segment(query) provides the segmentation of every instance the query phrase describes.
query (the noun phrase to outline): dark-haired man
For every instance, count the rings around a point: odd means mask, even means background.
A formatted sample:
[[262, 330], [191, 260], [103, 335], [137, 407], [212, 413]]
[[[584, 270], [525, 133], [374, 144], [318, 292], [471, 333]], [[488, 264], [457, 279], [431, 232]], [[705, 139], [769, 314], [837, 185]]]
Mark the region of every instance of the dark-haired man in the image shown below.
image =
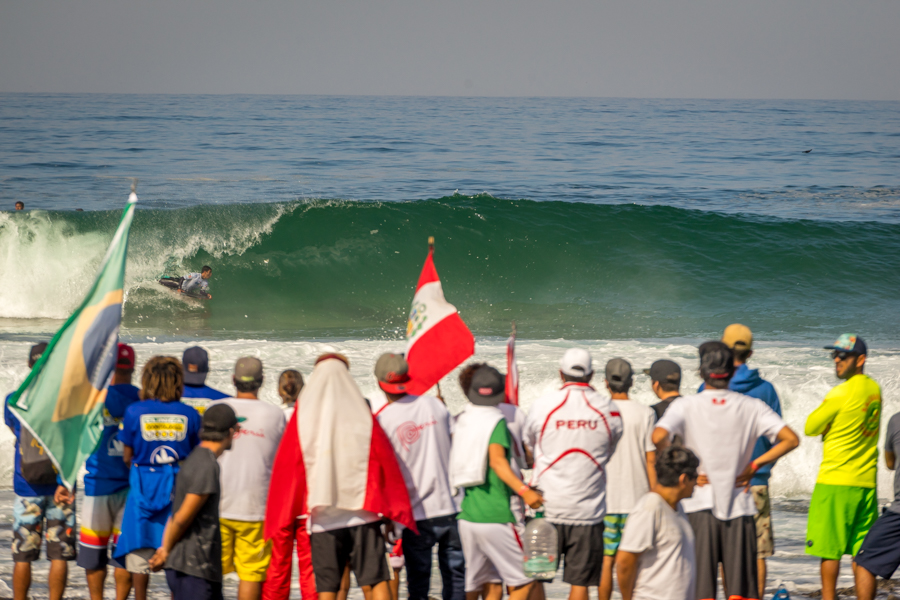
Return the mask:
[[525, 444], [533, 449], [534, 463], [531, 485], [543, 491], [546, 517], [558, 529], [559, 555], [565, 559], [563, 581], [571, 585], [569, 600], [587, 600], [590, 587], [599, 584], [604, 563], [596, 559], [604, 553], [604, 518], [607, 513], [607, 466], [622, 436], [623, 425], [618, 408], [606, 396], [599, 393], [589, 384], [593, 377], [592, 358], [587, 349], [571, 348], [565, 352], [560, 361], [561, 388], [539, 398], [532, 406], [525, 426]]
[[111, 541], [114, 548], [121, 529], [125, 504], [129, 489], [129, 470], [123, 461], [124, 445], [118, 438], [119, 428], [129, 404], [140, 401], [140, 389], [131, 384], [136, 360], [134, 349], [129, 345], [120, 343], [114, 372], [107, 392], [103, 410], [104, 429], [97, 449], [87, 460], [84, 481], [84, 502], [82, 507], [77, 565], [85, 569], [91, 600], [103, 600], [103, 590], [107, 572], [107, 565], [111, 562], [115, 569], [116, 600], [125, 600], [131, 591], [131, 577], [124, 565], [109, 557], [108, 547]]
[[[31, 564], [40, 557], [43, 536], [46, 540], [46, 556], [51, 562], [48, 580], [50, 600], [61, 600], [67, 582], [68, 562], [76, 559], [75, 520], [75, 495], [59, 482], [55, 468], [42, 447], [26, 428], [22, 428], [19, 419], [8, 407], [12, 393], [6, 397], [4, 409], [5, 422], [15, 436], [14, 459], [14, 494], [12, 558], [14, 562], [13, 587], [14, 600], [26, 600], [32, 579]], [[30, 347], [28, 362], [29, 368], [33, 368], [48, 346], [45, 341]]]
[[184, 388], [182, 398], [183, 403], [195, 408], [201, 416], [211, 401], [224, 399], [230, 396], [205, 384], [209, 371], [209, 357], [207, 351], [199, 346], [191, 346], [184, 351], [182, 360], [184, 371]]
[[211, 276], [212, 270], [211, 266], [203, 266], [200, 273], [192, 272], [185, 275], [181, 278], [180, 291], [185, 293], [189, 293], [197, 295], [204, 295], [208, 298], [212, 298], [208, 291], [209, 287], [208, 281]]
[[652, 490], [641, 498], [630, 513], [616, 558], [617, 577], [623, 600], [694, 600], [695, 555], [693, 531], [679, 502], [692, 496], [698, 475], [699, 460], [693, 452], [680, 446], [668, 446], [656, 457], [655, 466], [657, 480]]
[[[697, 564], [696, 598], [716, 598], [718, 569], [721, 562], [730, 597], [759, 598], [758, 586], [756, 532], [754, 521], [756, 507], [752, 496], [745, 493], [753, 476], [762, 466], [773, 462], [799, 445], [798, 437], [771, 408], [761, 401], [726, 389], [735, 369], [732, 349], [720, 341], [711, 341], [700, 345], [700, 374], [707, 388], [698, 394], [681, 398], [670, 406], [654, 431], [653, 440], [659, 451], [668, 446], [670, 435], [682, 435], [686, 446], [697, 454], [701, 462], [699, 470], [703, 482], [709, 481], [681, 503], [695, 532]], [[752, 459], [753, 447], [761, 436], [778, 443], [757, 459]]]
[[18, 200], [15, 204], [15, 210], [18, 211], [24, 210], [25, 207], [24, 202]]
[[259, 400], [258, 393], [263, 383], [263, 363], [255, 357], [242, 357], [237, 360], [234, 367], [233, 381], [236, 391], [235, 397], [211, 403], [207, 411], [220, 404], [228, 404], [236, 413], [241, 424], [241, 430], [234, 440], [233, 451], [219, 459], [221, 499], [219, 508], [222, 543], [222, 573], [236, 572], [240, 579], [238, 590], [238, 600], [259, 600], [271, 556], [271, 546], [263, 536], [266, 502], [274, 459], [286, 425], [284, 411], [274, 404]]
[[166, 577], [174, 600], [222, 600], [222, 588], [221, 537], [219, 519], [220, 480], [218, 458], [227, 450], [231, 449], [235, 435], [241, 430], [236, 414], [230, 406], [223, 403], [212, 407], [204, 414], [199, 435], [200, 443], [182, 463], [175, 482], [171, 516], [166, 525], [161, 544], [149, 561], [154, 571], [166, 567]]
[[853, 334], [842, 334], [835, 343], [824, 348], [831, 350], [837, 377], [844, 381], [829, 392], [820, 406], [809, 415], [805, 428], [806, 436], [823, 436], [823, 458], [810, 503], [805, 553], [820, 557], [823, 600], [834, 600], [841, 557], [846, 554], [853, 556], [857, 554], [869, 529], [878, 517], [876, 487], [878, 443], [882, 403], [880, 385], [863, 373], [867, 354], [867, 345], [861, 337]]

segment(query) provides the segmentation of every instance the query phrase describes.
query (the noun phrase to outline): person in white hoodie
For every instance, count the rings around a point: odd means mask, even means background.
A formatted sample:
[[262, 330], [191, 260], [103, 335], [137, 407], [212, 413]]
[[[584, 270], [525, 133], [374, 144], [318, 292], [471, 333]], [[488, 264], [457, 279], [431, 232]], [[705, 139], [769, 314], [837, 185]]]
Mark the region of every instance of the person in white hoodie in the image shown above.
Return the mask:
[[505, 380], [494, 367], [481, 366], [472, 374], [471, 385], [467, 395], [470, 401], [457, 418], [450, 458], [450, 480], [453, 487], [466, 490], [460, 510], [458, 528], [466, 564], [465, 587], [467, 600], [476, 600], [480, 594], [486, 600], [500, 600], [503, 593], [502, 583], [509, 586], [510, 600], [526, 600], [533, 586], [533, 580], [524, 573], [524, 551], [514, 526], [515, 518], [510, 508], [511, 493], [517, 493], [533, 509], [542, 505], [541, 494], [522, 482], [514, 473], [510, 465], [512, 440], [503, 415], [496, 406], [505, 400]]
[[563, 581], [571, 585], [569, 600], [588, 600], [588, 586], [597, 586], [600, 580], [603, 564], [599, 557], [603, 556], [604, 517], [606, 513], [606, 465], [610, 460], [623, 433], [623, 423], [618, 409], [606, 396], [599, 393], [590, 385], [593, 374], [591, 354], [585, 349], [571, 348], [560, 359], [561, 388], [538, 399], [531, 408], [525, 428], [525, 444], [533, 449], [534, 463], [531, 485], [542, 490], [545, 506], [545, 517], [556, 526], [559, 538], [559, 556], [565, 560]]

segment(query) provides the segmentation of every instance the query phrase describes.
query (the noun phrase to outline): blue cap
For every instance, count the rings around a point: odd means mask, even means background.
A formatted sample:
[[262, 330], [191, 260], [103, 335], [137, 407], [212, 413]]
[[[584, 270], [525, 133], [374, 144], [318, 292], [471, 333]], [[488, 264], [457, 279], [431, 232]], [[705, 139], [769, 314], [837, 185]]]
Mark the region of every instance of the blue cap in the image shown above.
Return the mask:
[[855, 334], [842, 334], [834, 343], [833, 345], [825, 346], [825, 349], [830, 350], [836, 350], [861, 355], [867, 355], [867, 346], [864, 339]]

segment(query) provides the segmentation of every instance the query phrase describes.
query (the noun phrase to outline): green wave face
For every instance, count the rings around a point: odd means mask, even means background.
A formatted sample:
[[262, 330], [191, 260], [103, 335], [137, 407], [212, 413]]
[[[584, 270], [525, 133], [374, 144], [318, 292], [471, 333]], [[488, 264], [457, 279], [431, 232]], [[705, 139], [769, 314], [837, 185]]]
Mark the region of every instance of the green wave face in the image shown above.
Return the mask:
[[[199, 335], [293, 338], [316, 336], [401, 337], [430, 234], [436, 237], [435, 261], [447, 296], [477, 335], [506, 335], [514, 319], [522, 336], [533, 338], [599, 339], [715, 336], [731, 321], [748, 323], [759, 336], [832, 340], [841, 331], [855, 331], [874, 339], [900, 340], [900, 273], [900, 225], [796, 221], [722, 215], [674, 208], [499, 200], [489, 196], [453, 197], [413, 202], [312, 201], [283, 204], [204, 206], [173, 210], [142, 210], [135, 219], [129, 262], [125, 325], [132, 329]], [[42, 267], [27, 256], [67, 246], [77, 281], [66, 281], [65, 269], [57, 268], [53, 285], [64, 283], [70, 291], [42, 304], [43, 314], [7, 313], [4, 317], [65, 317], [67, 302], [89, 284], [90, 265], [102, 256], [103, 240], [118, 217], [117, 213], [42, 213], [56, 225], [31, 226], [14, 214], [0, 224], [0, 249], [8, 253], [13, 243], [31, 247], [20, 251], [17, 272], [40, 272]], [[160, 275], [199, 269], [205, 263], [214, 267], [210, 302], [188, 304], [154, 283]], [[0, 291], [0, 303], [14, 298], [9, 291]]]

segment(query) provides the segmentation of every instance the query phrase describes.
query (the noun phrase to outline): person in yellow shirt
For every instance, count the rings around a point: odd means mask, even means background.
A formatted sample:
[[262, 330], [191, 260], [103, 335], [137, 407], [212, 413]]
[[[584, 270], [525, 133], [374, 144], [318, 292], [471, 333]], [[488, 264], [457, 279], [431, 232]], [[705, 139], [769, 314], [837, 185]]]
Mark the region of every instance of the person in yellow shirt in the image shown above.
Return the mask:
[[856, 556], [869, 529], [878, 517], [876, 487], [878, 444], [882, 404], [880, 386], [863, 372], [868, 346], [860, 336], [843, 333], [833, 345], [825, 347], [832, 351], [836, 374], [843, 382], [828, 393], [820, 406], [809, 415], [805, 427], [806, 436], [823, 436], [823, 457], [809, 509], [806, 543], [806, 553], [821, 558], [822, 599], [834, 600], [841, 557], [846, 554]]

